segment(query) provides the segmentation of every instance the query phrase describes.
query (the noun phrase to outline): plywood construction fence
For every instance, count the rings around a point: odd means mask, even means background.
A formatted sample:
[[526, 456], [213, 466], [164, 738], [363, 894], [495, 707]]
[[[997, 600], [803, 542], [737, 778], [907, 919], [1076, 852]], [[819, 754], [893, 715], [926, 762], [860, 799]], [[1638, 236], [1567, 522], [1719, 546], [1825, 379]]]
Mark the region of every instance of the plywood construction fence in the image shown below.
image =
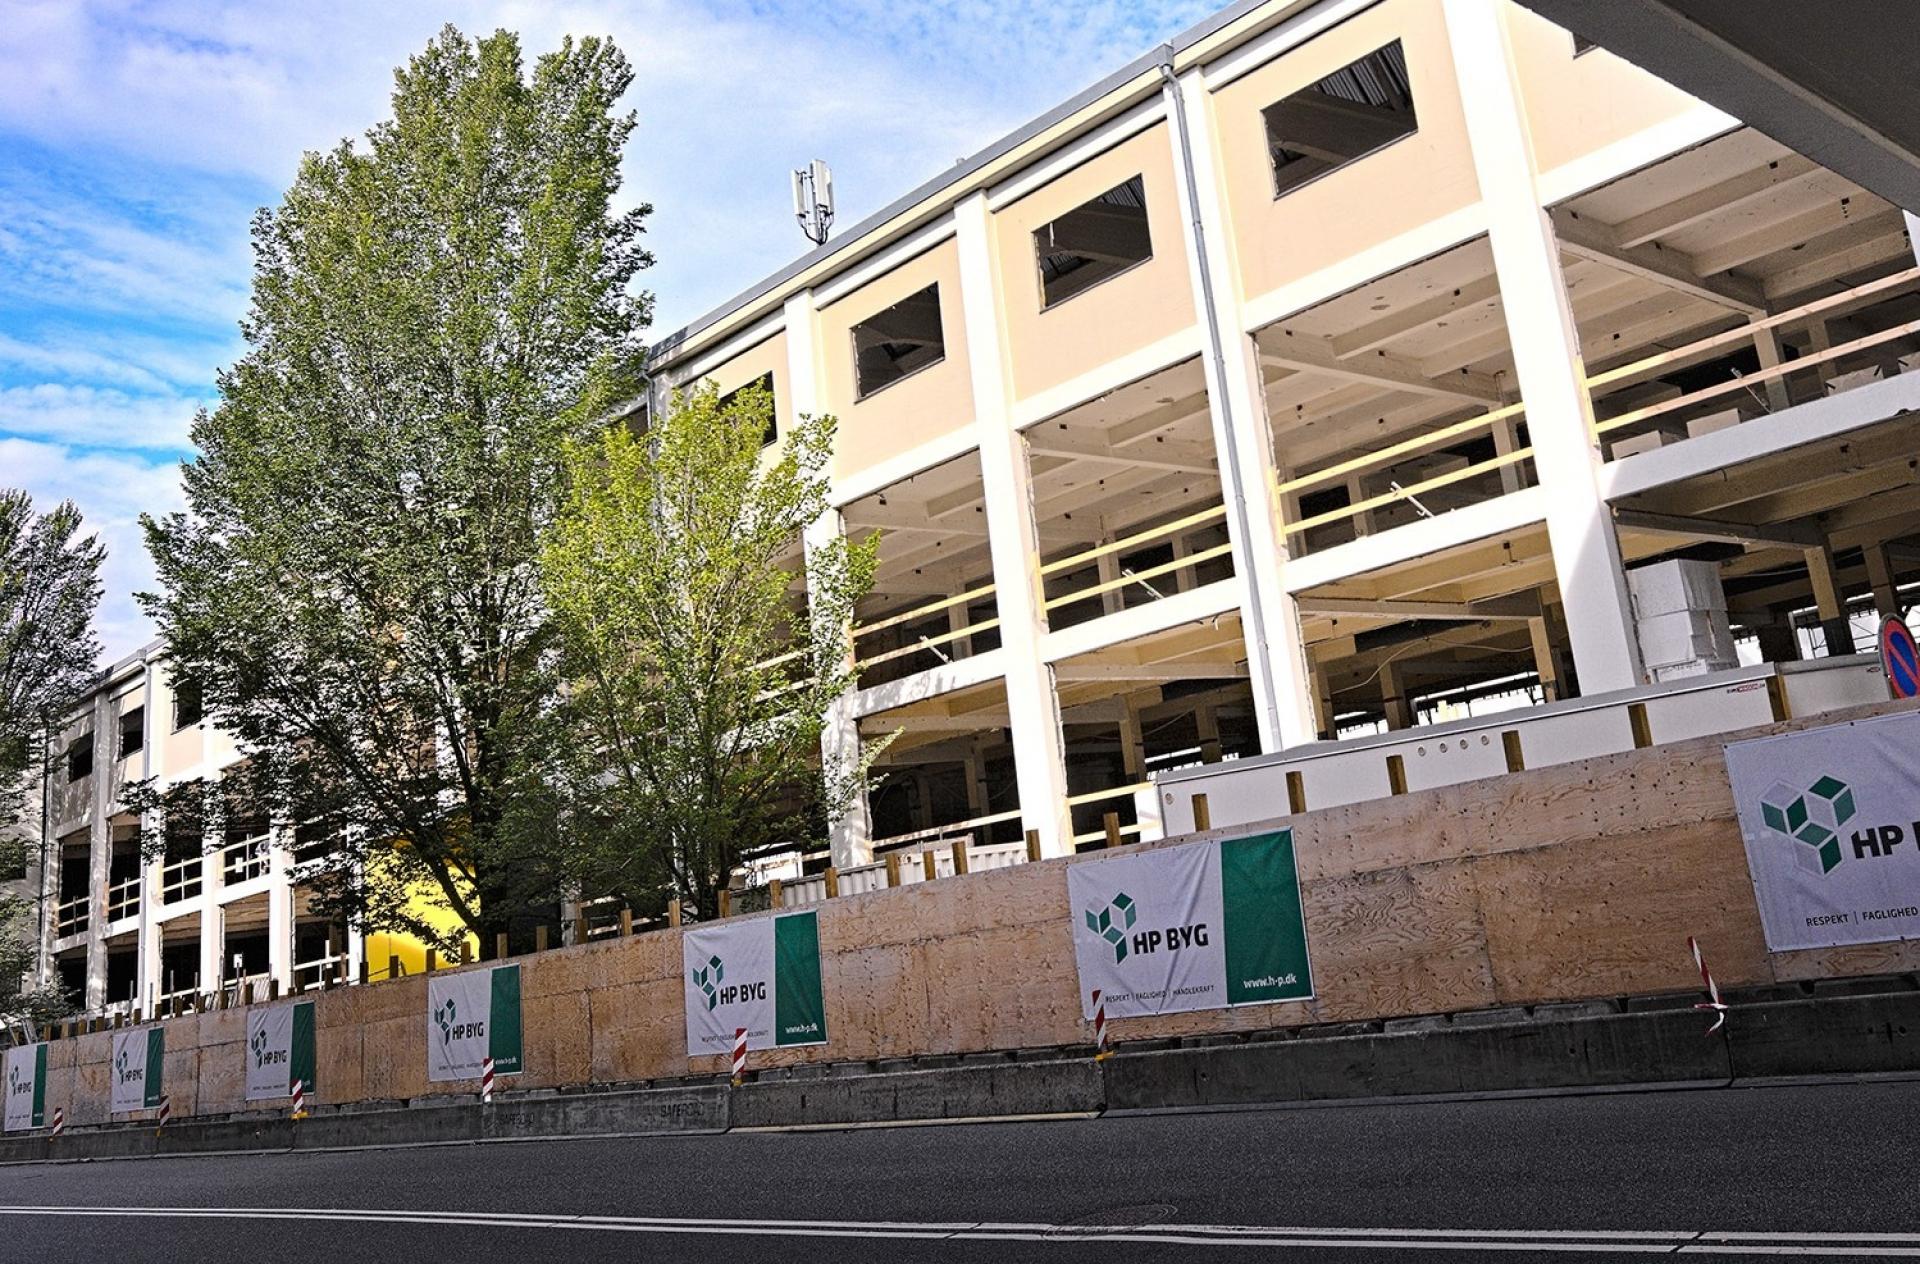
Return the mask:
[[[1920, 968], [1920, 943], [1769, 955], [1762, 936], [1718, 737], [1713, 737], [1292, 817], [1318, 998], [1308, 1001], [1115, 1021], [1117, 1040], [1242, 1030], [1686, 989], [1698, 985], [1685, 940], [1700, 937], [1724, 986]], [[1087, 1043], [1071, 949], [1066, 867], [1092, 857], [1042, 862], [835, 899], [817, 906], [829, 1043], [754, 1054], [752, 1066], [903, 1057]], [[686, 1057], [680, 931], [669, 929], [521, 958], [526, 1072], [502, 1083], [503, 1091], [637, 1082], [725, 1071], [718, 1057]], [[477, 1088], [426, 1082], [426, 979], [422, 976], [316, 993], [318, 1103], [392, 1101]], [[174, 1117], [244, 1111], [245, 1010], [231, 1009], [167, 1021], [164, 1075]], [[69, 1126], [106, 1122], [111, 1032], [56, 1041], [49, 1052], [47, 1108], [64, 1107]], [[1882, 706], [1746, 731], [1735, 738], [1831, 723], [1893, 709]]]

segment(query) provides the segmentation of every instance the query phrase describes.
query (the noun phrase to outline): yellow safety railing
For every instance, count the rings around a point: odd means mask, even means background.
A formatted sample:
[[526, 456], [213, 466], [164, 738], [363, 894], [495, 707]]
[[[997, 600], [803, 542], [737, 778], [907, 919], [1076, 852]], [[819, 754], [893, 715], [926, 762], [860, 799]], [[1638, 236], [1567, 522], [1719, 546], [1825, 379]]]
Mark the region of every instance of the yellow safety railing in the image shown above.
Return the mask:
[[[1123, 537], [1047, 562], [1039, 568], [1043, 578], [1081, 569], [1111, 555], [1136, 551], [1158, 543], [1169, 543], [1182, 534], [1214, 522], [1225, 522], [1225, 505], [1216, 505], [1173, 520], [1147, 527]], [[1213, 559], [1230, 555], [1231, 544], [1221, 543], [1142, 570], [1132, 571], [1048, 598], [1043, 605], [1048, 610], [1087, 600], [1203, 564]]]

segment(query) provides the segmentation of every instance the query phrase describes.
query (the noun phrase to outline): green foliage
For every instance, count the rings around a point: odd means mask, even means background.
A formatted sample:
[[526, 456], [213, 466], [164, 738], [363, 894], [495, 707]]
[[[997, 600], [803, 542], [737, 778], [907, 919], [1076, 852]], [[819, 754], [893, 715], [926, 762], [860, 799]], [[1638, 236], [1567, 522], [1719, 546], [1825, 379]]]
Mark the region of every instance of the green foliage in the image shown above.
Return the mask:
[[[61, 721], [90, 685], [101, 649], [90, 624], [103, 591], [99, 575], [105, 552], [95, 535], [81, 536], [82, 516], [72, 503], [62, 503], [46, 514], [36, 514], [26, 492], [0, 489], [0, 881], [24, 873], [36, 841], [27, 825], [25, 808], [37, 789]], [[23, 990], [23, 978], [34, 968], [36, 933], [33, 902], [18, 893], [0, 894], [0, 1018], [42, 1021], [68, 1012], [69, 1004], [54, 990]]]
[[392, 117], [355, 144], [308, 156], [280, 206], [254, 221], [255, 270], [244, 357], [219, 379], [220, 401], [192, 430], [200, 455], [183, 469], [189, 510], [145, 525], [164, 592], [142, 598], [165, 634], [175, 668], [203, 684], [209, 720], [234, 733], [250, 760], [226, 791], [256, 800], [248, 809], [331, 835], [340, 849], [312, 874], [319, 906], [369, 929], [401, 929], [447, 946], [419, 917], [409, 895], [424, 890], [491, 945], [493, 930], [559, 894], [550, 767], [567, 737], [554, 723], [553, 636], [538, 577], [538, 541], [567, 487], [563, 448], [637, 391], [650, 299], [628, 285], [651, 258], [638, 245], [647, 206], [616, 214], [620, 156], [635, 120], [614, 110], [632, 71], [611, 42], [569, 39], [524, 75], [518, 39], [506, 31], [472, 42], [450, 27], [396, 74]]
[[872, 585], [879, 538], [853, 543], [839, 536], [812, 551], [802, 594], [801, 533], [825, 511], [834, 420], [802, 417], [769, 451], [762, 448], [774, 402], [759, 386], [722, 401], [709, 386], [679, 399], [648, 435], [637, 439], [620, 427], [571, 448], [572, 489], [544, 550], [545, 585], [560, 626], [567, 679], [566, 719], [583, 737], [564, 783], [581, 842], [582, 887], [634, 897], [669, 892], [687, 902], [690, 915], [713, 910], [716, 891], [741, 857], [771, 844], [797, 841], [859, 789], [858, 777], [825, 778], [816, 770], [823, 717], [829, 704], [854, 683], [848, 634], [855, 603]]

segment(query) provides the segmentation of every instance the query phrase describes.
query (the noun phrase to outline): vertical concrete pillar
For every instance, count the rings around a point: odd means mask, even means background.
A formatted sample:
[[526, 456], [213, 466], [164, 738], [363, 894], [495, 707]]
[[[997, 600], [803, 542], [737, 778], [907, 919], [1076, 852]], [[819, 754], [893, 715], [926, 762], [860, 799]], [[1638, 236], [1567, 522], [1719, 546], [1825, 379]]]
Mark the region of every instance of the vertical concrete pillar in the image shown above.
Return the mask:
[[1205, 340], [1204, 372], [1235, 572], [1242, 587], [1242, 612], [1256, 722], [1262, 751], [1269, 753], [1312, 741], [1316, 735], [1308, 667], [1296, 604], [1283, 581], [1286, 548], [1274, 455], [1255, 347], [1244, 326], [1209, 95], [1198, 68], [1166, 86], [1176, 170], [1182, 172], [1183, 240]]
[[[811, 289], [790, 296], [784, 307], [787, 366], [787, 392], [795, 417], [818, 415], [826, 411], [821, 394], [816, 312]], [[843, 784], [859, 777], [862, 755], [857, 715], [851, 690], [830, 705], [821, 732], [822, 766], [830, 780]], [[871, 862], [871, 818], [866, 790], [863, 784], [853, 789], [848, 804], [829, 818], [830, 860], [839, 869]], [[842, 515], [830, 510], [811, 523], [802, 536], [809, 567], [816, 552], [844, 534]]]
[[1023, 829], [1037, 832], [1042, 856], [1066, 855], [1073, 851], [1071, 817], [1067, 803], [1064, 739], [1052, 667], [1042, 657], [1040, 643], [1046, 629], [1030, 468], [1025, 437], [1012, 430], [995, 245], [984, 192], [971, 195], [955, 209], [963, 315], [969, 358], [989, 541], [1006, 669], [1005, 684]]
[[109, 701], [109, 690], [102, 688], [94, 700], [90, 722], [93, 765], [89, 811], [89, 913], [86, 947], [87, 963], [84, 1005], [87, 1012], [98, 1013], [110, 999], [107, 995], [107, 959], [106, 932], [112, 845], [111, 819], [113, 779], [111, 767], [116, 752], [112, 734], [114, 719]]
[[290, 990], [293, 982], [295, 961], [294, 932], [294, 892], [292, 878], [291, 826], [275, 825], [270, 835], [267, 895], [268, 899], [268, 946], [270, 978], [278, 982], [283, 992]]
[[1488, 219], [1490, 241], [1539, 481], [1546, 489], [1546, 522], [1581, 690], [1593, 694], [1638, 686], [1644, 678], [1616, 532], [1597, 483], [1600, 460], [1581, 351], [1560, 265], [1558, 247], [1536, 185], [1534, 159], [1502, 13], [1493, 0], [1444, 0], [1443, 9], [1478, 181]]

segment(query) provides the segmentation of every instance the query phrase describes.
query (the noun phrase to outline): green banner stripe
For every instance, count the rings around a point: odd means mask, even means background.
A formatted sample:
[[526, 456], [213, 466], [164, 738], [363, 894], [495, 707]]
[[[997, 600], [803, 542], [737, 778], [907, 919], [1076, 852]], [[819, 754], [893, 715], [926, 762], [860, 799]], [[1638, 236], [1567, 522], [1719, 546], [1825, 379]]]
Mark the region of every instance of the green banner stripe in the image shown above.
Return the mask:
[[301, 1002], [296, 1004], [293, 1011], [289, 1065], [289, 1090], [296, 1079], [304, 1086], [304, 1091], [310, 1098], [316, 1088], [316, 1064], [315, 1007], [313, 1002]]
[[1229, 1005], [1304, 999], [1313, 995], [1297, 869], [1291, 829], [1220, 843], [1227, 999]]
[[44, 1125], [45, 1113], [45, 1097], [47, 1078], [47, 1063], [48, 1047], [43, 1042], [35, 1048], [35, 1075], [32, 1105], [31, 1126], [36, 1128]]
[[809, 911], [775, 918], [773, 923], [774, 943], [774, 1038], [778, 1046], [824, 1043], [827, 1039], [821, 973], [817, 911]]
[[165, 1031], [163, 1027], [156, 1026], [148, 1030], [144, 1088], [145, 1093], [144, 1106], [157, 1108], [164, 1091], [164, 1053]]
[[490, 1013], [488, 1020], [488, 1052], [493, 1061], [496, 1075], [522, 1072], [522, 1022], [520, 966], [515, 964], [493, 968], [491, 972]]

